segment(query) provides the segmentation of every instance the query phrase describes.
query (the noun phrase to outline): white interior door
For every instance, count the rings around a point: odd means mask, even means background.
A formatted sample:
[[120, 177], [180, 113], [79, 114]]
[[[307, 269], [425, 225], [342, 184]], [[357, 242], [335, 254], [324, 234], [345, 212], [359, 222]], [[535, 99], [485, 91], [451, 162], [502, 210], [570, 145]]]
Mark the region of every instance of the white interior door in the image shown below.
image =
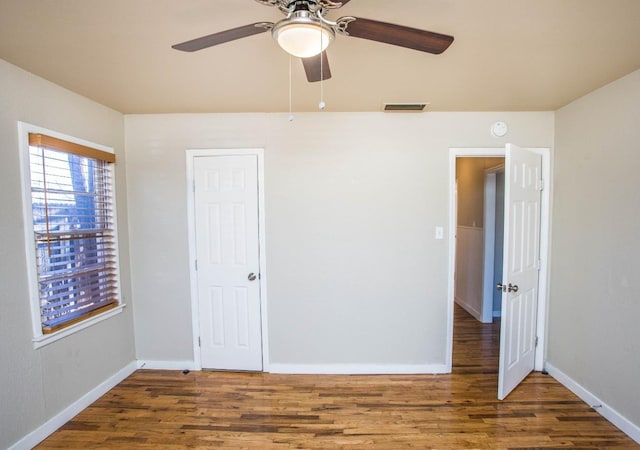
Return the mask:
[[226, 370], [262, 370], [262, 350], [259, 269], [258, 172], [257, 155], [225, 156], [194, 157], [196, 250], [201, 362], [203, 368]]
[[505, 234], [503, 264], [502, 291], [502, 320], [501, 329], [498, 397], [501, 401], [534, 369], [536, 338], [536, 324], [539, 268], [541, 195], [542, 185], [542, 157], [534, 152], [508, 144], [506, 148], [505, 161]]

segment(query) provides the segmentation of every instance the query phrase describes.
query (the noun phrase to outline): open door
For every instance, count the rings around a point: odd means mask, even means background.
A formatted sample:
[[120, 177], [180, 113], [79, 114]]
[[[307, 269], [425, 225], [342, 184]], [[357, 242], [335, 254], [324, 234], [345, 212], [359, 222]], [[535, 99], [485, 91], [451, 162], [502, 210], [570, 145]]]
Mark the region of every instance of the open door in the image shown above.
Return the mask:
[[498, 397], [501, 401], [533, 370], [535, 361], [537, 303], [539, 270], [542, 173], [542, 157], [538, 154], [507, 143], [505, 157], [505, 209], [504, 213], [505, 229], [502, 283], [498, 284], [498, 289], [502, 289], [502, 323], [501, 328]]

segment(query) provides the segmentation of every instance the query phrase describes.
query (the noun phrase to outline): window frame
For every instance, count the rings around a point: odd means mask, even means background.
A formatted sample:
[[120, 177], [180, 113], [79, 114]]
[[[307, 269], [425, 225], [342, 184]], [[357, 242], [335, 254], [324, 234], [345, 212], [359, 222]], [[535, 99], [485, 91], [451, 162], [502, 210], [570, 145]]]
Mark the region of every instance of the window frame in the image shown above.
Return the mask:
[[101, 313], [90, 315], [51, 333], [45, 334], [42, 328], [36, 254], [36, 245], [34, 237], [34, 223], [32, 202], [29, 134], [41, 134], [109, 153], [115, 154], [113, 148], [80, 139], [54, 131], [23, 122], [18, 122], [20, 164], [22, 183], [22, 202], [24, 223], [25, 241], [26, 270], [29, 288], [29, 299], [32, 327], [32, 342], [35, 349], [39, 348], [101, 322], [122, 312], [126, 305], [122, 296], [117, 221], [116, 185], [115, 172], [113, 174], [111, 187], [113, 196], [112, 211], [115, 245], [117, 254], [115, 267], [116, 279], [116, 294], [119, 301], [118, 305]]

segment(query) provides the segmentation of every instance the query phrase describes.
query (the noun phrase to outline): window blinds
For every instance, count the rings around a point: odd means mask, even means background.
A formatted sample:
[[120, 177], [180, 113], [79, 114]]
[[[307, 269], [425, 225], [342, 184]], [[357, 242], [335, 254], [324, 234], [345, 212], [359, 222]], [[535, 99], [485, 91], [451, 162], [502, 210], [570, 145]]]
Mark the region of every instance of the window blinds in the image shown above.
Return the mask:
[[113, 154], [39, 134], [29, 134], [32, 207], [42, 327], [44, 335], [116, 306], [118, 301], [117, 249], [113, 216], [113, 171], [111, 162], [116, 161]]

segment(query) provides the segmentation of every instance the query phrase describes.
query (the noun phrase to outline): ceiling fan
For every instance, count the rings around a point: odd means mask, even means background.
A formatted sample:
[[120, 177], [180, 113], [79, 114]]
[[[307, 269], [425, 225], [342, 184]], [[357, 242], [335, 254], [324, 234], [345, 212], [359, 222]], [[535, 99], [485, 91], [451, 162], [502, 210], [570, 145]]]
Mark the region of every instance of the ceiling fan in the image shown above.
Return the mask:
[[261, 4], [278, 8], [287, 17], [277, 22], [258, 22], [201, 37], [171, 46], [175, 49], [188, 52], [196, 51], [242, 38], [262, 33], [270, 30], [273, 37], [283, 49], [292, 55], [301, 58], [309, 83], [332, 78], [325, 50], [338, 34], [371, 40], [434, 54], [439, 54], [446, 50], [454, 40], [453, 36], [403, 26], [379, 21], [349, 16], [341, 17], [335, 21], [328, 20], [325, 16], [330, 10], [339, 9], [351, 0], [255, 0]]

